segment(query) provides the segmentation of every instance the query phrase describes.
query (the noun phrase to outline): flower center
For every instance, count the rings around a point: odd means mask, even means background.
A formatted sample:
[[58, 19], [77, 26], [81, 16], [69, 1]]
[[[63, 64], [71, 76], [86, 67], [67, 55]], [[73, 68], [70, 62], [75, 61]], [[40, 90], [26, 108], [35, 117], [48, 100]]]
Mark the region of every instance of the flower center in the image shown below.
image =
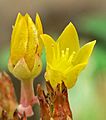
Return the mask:
[[63, 71], [69, 67], [73, 67], [72, 61], [73, 63], [73, 59], [75, 56], [75, 51], [73, 51], [73, 52], [70, 56], [70, 50], [71, 49], [67, 48], [64, 50], [60, 50], [58, 46], [58, 44], [56, 49], [53, 45], [52, 47], [53, 55], [53, 59], [52, 64], [53, 68], [61, 72], [62, 71]]

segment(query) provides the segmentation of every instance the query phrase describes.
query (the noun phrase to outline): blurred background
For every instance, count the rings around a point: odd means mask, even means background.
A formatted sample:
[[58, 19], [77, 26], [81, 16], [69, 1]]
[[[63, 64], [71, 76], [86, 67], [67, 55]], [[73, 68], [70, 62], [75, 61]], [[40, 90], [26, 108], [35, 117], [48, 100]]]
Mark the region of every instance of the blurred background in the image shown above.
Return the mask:
[[[58, 37], [66, 26], [70, 21], [75, 25], [79, 35], [81, 45], [95, 39], [97, 40], [97, 43], [91, 58], [88, 65], [85, 70], [81, 73], [78, 79], [77, 83], [75, 87], [69, 90], [69, 98], [74, 120], [106, 120], [106, 0], [51, 0], [0, 0], [0, 69], [4, 71], [4, 70], [8, 72], [8, 70], [7, 66], [10, 49], [10, 43], [12, 28], [12, 26], [15, 22], [16, 17], [18, 13], [19, 12], [23, 13], [21, 14], [29, 13], [31, 17], [32, 17], [34, 21], [35, 19], [36, 12], [38, 12], [42, 20], [42, 21], [44, 28], [44, 33], [48, 33], [49, 34], [56, 39], [58, 38]], [[43, 71], [39, 77], [34, 81], [35, 87], [37, 83], [43, 83], [44, 79], [43, 76], [45, 69], [45, 53], [43, 53], [42, 58], [44, 64], [43, 69]], [[12, 78], [17, 96], [18, 101], [19, 100], [20, 92], [20, 81], [17, 80], [10, 74]]]

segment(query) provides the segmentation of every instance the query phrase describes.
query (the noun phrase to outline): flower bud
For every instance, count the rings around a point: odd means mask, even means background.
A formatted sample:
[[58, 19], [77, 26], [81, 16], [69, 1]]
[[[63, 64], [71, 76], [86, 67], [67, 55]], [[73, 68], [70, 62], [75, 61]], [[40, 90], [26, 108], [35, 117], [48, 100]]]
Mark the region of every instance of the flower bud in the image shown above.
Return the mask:
[[42, 68], [42, 64], [40, 56], [42, 49], [43, 45], [40, 44], [42, 44], [39, 35], [43, 33], [44, 32], [38, 29], [42, 29], [42, 27], [40, 19], [37, 13], [36, 19], [37, 23], [36, 21], [37, 26], [35, 25], [29, 15], [27, 14], [24, 16], [23, 16], [19, 13], [17, 17], [15, 25], [13, 26], [13, 30], [11, 40], [11, 48], [9, 62], [8, 67], [11, 73], [16, 77], [21, 80], [29, 79], [33, 79], [35, 77], [40, 73]]

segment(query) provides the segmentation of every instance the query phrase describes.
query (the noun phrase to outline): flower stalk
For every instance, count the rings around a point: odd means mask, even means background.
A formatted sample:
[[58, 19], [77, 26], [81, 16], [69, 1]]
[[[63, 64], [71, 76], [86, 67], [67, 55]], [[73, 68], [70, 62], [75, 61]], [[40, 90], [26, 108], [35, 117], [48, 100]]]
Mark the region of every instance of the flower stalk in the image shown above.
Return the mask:
[[29, 105], [29, 103], [32, 104], [32, 99], [33, 101], [35, 94], [34, 96], [33, 84], [33, 80], [24, 80], [26, 81], [22, 80], [21, 83], [21, 98], [20, 103], [24, 105], [25, 106]]
[[34, 95], [33, 82], [33, 80], [22, 80], [21, 83], [21, 92], [20, 105], [18, 106], [18, 110], [21, 114], [25, 112], [23, 111], [26, 111], [27, 116], [32, 116], [33, 115], [32, 106], [33, 105], [36, 103], [39, 104], [39, 102], [37, 96]]

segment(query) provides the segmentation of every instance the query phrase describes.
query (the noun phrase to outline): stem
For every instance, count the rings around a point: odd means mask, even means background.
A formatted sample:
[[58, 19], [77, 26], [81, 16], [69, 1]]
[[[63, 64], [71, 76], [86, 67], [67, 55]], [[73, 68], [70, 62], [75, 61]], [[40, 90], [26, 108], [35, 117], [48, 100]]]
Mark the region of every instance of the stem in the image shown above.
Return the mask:
[[21, 92], [20, 105], [18, 107], [18, 112], [19, 110], [20, 114], [23, 114], [25, 111], [26, 116], [32, 116], [33, 114], [32, 105], [36, 103], [39, 103], [37, 98], [34, 94], [33, 84], [33, 80], [21, 80]]
[[32, 105], [32, 102], [34, 98], [34, 94], [33, 85], [33, 80], [22, 80], [21, 83], [21, 96], [20, 103], [25, 107], [29, 105]]

